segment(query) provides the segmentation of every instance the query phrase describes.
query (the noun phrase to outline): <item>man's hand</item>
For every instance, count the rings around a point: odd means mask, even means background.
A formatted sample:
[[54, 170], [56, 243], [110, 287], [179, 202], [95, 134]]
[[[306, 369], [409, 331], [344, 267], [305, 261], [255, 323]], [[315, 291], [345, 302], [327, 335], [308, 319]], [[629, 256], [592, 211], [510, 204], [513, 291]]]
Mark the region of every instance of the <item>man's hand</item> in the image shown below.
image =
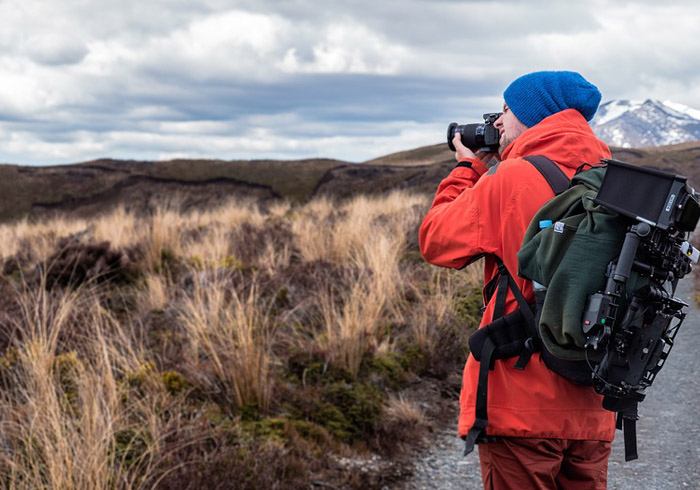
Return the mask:
[[489, 153], [482, 151], [475, 152], [476, 157], [480, 160], [489, 168], [491, 167], [500, 161], [500, 155], [497, 153]]
[[463, 145], [461, 141], [461, 134], [456, 133], [452, 141], [452, 143], [456, 150], [455, 154], [455, 158], [458, 162], [466, 160], [473, 160], [477, 157], [471, 150]]

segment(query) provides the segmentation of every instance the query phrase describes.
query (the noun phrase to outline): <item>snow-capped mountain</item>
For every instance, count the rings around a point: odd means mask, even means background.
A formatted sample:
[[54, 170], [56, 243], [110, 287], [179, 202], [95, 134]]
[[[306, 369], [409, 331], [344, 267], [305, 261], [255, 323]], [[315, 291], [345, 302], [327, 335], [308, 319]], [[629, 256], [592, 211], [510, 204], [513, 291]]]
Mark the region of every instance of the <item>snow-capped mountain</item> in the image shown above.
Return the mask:
[[674, 102], [653, 100], [648, 99], [644, 101], [612, 100], [601, 105], [591, 123], [592, 128], [598, 137], [612, 146], [629, 148], [651, 146], [659, 146], [679, 143], [696, 140], [700, 140], [700, 111]]

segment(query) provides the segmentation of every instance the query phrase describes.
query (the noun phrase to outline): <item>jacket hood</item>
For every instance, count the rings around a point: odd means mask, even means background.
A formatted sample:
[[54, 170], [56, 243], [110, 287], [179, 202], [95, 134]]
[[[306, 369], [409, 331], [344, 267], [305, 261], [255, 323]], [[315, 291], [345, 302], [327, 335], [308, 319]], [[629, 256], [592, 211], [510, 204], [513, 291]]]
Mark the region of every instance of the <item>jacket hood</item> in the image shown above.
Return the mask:
[[597, 164], [602, 158], [611, 158], [610, 151], [606, 144], [595, 136], [590, 126], [584, 117], [576, 109], [567, 109], [544, 119], [539, 123], [523, 132], [506, 148], [501, 156], [502, 160], [540, 154], [545, 155], [561, 165], [572, 168], [577, 168], [583, 163]]

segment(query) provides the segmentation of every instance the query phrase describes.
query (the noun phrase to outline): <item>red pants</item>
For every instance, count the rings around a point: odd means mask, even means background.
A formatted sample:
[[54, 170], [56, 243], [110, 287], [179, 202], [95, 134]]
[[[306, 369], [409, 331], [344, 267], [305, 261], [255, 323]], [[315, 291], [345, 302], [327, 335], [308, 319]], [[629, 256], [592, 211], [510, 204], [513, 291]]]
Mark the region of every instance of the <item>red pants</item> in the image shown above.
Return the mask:
[[560, 439], [510, 438], [496, 438], [494, 442], [478, 444], [484, 489], [489, 490], [584, 490], [606, 490], [608, 460], [611, 450], [611, 443], [603, 441], [584, 441]]

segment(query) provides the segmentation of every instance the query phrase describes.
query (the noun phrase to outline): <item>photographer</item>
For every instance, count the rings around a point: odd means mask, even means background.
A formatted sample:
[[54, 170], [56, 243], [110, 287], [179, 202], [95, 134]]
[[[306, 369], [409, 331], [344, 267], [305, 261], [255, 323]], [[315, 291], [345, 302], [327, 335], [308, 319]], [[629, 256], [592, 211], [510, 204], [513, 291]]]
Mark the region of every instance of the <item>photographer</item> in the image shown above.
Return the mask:
[[[541, 154], [554, 161], [570, 179], [583, 162], [594, 164], [611, 155], [607, 146], [595, 137], [588, 123], [597, 110], [601, 96], [597, 88], [577, 73], [564, 71], [530, 73], [515, 80], [504, 92], [503, 114], [493, 124], [500, 134], [500, 162], [489, 169], [472, 151], [463, 145], [459, 133], [452, 141], [456, 151], [457, 166], [439, 186], [432, 207], [424, 219], [420, 231], [420, 247], [426, 260], [435, 265], [458, 269], [484, 255], [485, 310], [480, 326], [488, 325], [494, 317], [498, 294], [493, 294], [499, 277], [498, 258], [503, 262], [528, 301], [533, 302], [533, 284], [517, 276], [518, 264], [516, 255], [531, 219], [540, 207], [553, 196], [553, 191], [540, 172], [522, 157]], [[607, 479], [607, 462], [615, 429], [614, 414], [601, 408], [602, 398], [590, 387], [578, 386], [549, 370], [536, 352], [523, 370], [514, 369], [517, 358], [497, 360], [488, 380], [488, 422], [485, 439], [477, 440], [485, 489], [605, 489]], [[475, 421], [475, 405], [479, 363], [470, 355], [465, 365], [460, 402], [459, 436], [465, 439]], [[518, 306], [509, 288], [503, 313], [514, 311]]]

